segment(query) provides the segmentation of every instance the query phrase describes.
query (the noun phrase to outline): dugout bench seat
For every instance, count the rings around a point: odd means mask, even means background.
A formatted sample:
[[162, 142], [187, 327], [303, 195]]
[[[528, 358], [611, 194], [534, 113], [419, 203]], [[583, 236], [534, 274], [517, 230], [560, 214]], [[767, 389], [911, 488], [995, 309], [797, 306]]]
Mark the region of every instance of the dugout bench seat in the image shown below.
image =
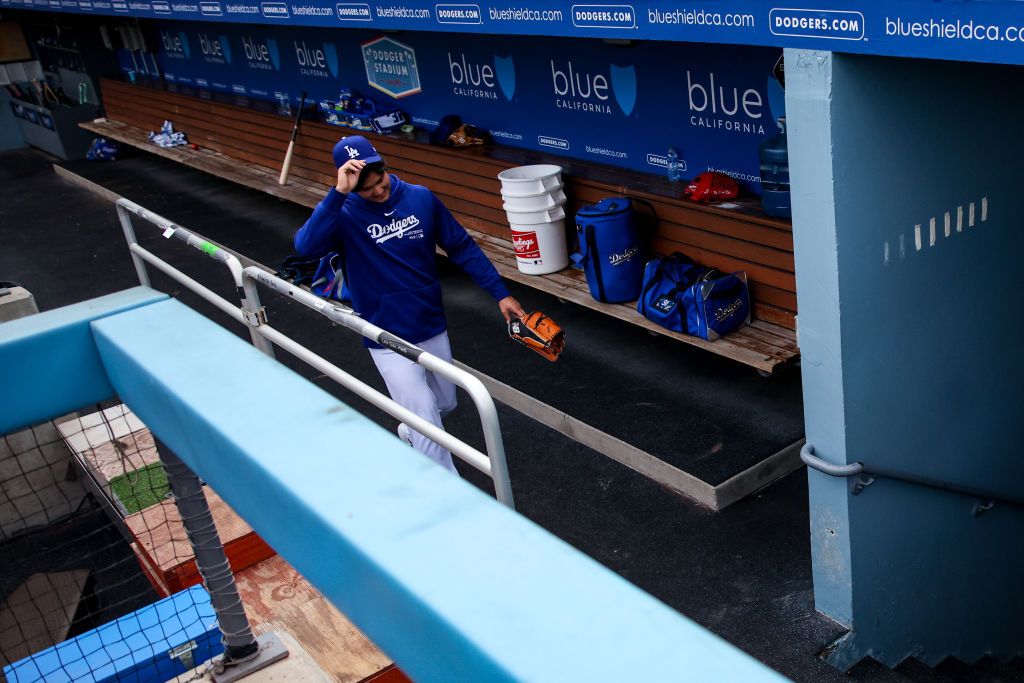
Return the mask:
[[[427, 145], [424, 134], [381, 136], [365, 133], [404, 180], [429, 187], [464, 225], [504, 277], [752, 367], [767, 376], [795, 362], [799, 356], [795, 333], [796, 302], [791, 223], [761, 214], [756, 199], [741, 200], [728, 205], [702, 206], [674, 196], [679, 190], [659, 177], [497, 145], [459, 149]], [[581, 271], [571, 268], [549, 275], [525, 275], [516, 268], [509, 227], [502, 206], [498, 174], [506, 168], [533, 163], [557, 163], [563, 167], [568, 217], [580, 206], [611, 195], [639, 198], [638, 211], [652, 213], [647, 223], [657, 226], [649, 243], [656, 253], [684, 252], [700, 262], [727, 271], [743, 270], [748, 274], [753, 302], [753, 324], [713, 343], [667, 330], [638, 315], [633, 304], [604, 304], [592, 299]], [[291, 118], [251, 108], [246, 101], [177, 86], [173, 90], [106, 79], [101, 82], [106, 119], [80, 124], [90, 131], [236, 183], [312, 208], [324, 195], [335, 176], [331, 150], [338, 138], [355, 131], [304, 120], [297, 140], [288, 185], [276, 182], [292, 129]], [[158, 130], [165, 118], [201, 148], [162, 148], [148, 141], [148, 132]]]

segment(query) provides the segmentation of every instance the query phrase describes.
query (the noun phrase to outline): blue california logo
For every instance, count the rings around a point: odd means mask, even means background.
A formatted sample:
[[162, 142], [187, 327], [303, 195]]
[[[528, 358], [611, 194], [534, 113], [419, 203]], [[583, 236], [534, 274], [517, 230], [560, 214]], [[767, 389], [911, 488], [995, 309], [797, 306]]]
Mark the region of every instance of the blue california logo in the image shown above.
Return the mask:
[[514, 64], [512, 57], [499, 57], [495, 54], [494, 61], [499, 85], [506, 99], [511, 101], [515, 93], [516, 85], [516, 74]]
[[333, 43], [324, 43], [324, 51], [327, 61], [328, 67], [332, 75], [337, 78], [339, 71], [339, 62], [336, 48]]
[[198, 36], [201, 51], [205, 60], [211, 62], [224, 63], [231, 64], [231, 51], [226, 36], [222, 35], [212, 38], [205, 33], [200, 33]]
[[275, 70], [280, 70], [280, 56], [279, 49], [275, 40], [273, 39], [267, 39], [266, 46], [268, 49], [271, 62]]
[[636, 75], [634, 65], [622, 67], [612, 64], [610, 70], [613, 93], [620, 108], [626, 116], [630, 115], [635, 105], [637, 93]]
[[333, 43], [324, 43], [319, 46], [310, 46], [304, 41], [292, 41], [295, 48], [296, 59], [302, 74], [326, 78], [331, 77], [337, 78], [339, 69], [339, 62], [336, 48]]
[[557, 64], [555, 60], [550, 60], [552, 76], [552, 85], [557, 108], [607, 114], [615, 113], [610, 103], [613, 97], [619, 108], [626, 117], [634, 110], [637, 94], [636, 73], [633, 65], [620, 66], [611, 64], [607, 75], [582, 70], [570, 60], [565, 66]]
[[251, 69], [280, 70], [280, 54], [275, 40], [269, 39], [262, 41], [249, 35], [242, 35], [243, 52]]
[[165, 31], [160, 31], [159, 34], [161, 39], [161, 43], [165, 53], [175, 57], [188, 59], [190, 50], [187, 35], [183, 32], [172, 33]]
[[232, 54], [229, 39], [223, 34], [218, 36], [218, 40], [219, 40], [224, 57], [227, 63], [231, 65], [232, 59]]
[[516, 86], [516, 76], [513, 58], [493, 56], [493, 66], [485, 62], [480, 63], [470, 59], [463, 53], [455, 55], [448, 53], [448, 68], [454, 94], [481, 99], [497, 100], [499, 90], [506, 100], [512, 101]]

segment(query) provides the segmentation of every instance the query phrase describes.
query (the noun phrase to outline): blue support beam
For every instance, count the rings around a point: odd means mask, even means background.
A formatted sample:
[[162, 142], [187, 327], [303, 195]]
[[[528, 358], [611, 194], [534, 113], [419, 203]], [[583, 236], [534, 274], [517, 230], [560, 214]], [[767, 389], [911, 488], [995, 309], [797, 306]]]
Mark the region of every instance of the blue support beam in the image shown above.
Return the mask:
[[91, 321], [155, 302], [167, 299], [167, 295], [145, 287], [136, 287], [61, 308], [17, 319], [0, 325], [0, 434], [6, 434], [111, 397], [114, 393], [95, 347], [89, 325]]
[[[837, 465], [863, 461], [867, 469], [906, 474], [1019, 499], [1024, 463], [1019, 454], [1021, 439], [1019, 396], [1024, 374], [1018, 348], [1024, 322], [1014, 308], [1024, 242], [1024, 209], [1015, 170], [1024, 156], [1024, 140], [1013, 132], [1024, 101], [1024, 76], [998, 68], [786, 50], [786, 67], [795, 251], [807, 439], [819, 457]], [[844, 671], [867, 655], [893, 667], [909, 655], [932, 665], [951, 655], [970, 663], [985, 654], [1004, 659], [1023, 654], [1024, 550], [1024, 508], [1002, 503], [976, 517], [976, 498], [886, 478], [857, 490], [854, 481], [809, 471], [811, 533], [817, 608], [853, 630], [833, 650], [829, 660]]]
[[670, 677], [704, 680], [777, 681], [781, 677], [514, 512], [423, 458], [388, 432], [228, 332], [174, 301], [165, 301], [92, 324], [104, 366], [117, 393], [162, 441], [206, 481], [262, 536], [417, 681], [485, 680], [490, 681], [556, 680], [615, 681]]

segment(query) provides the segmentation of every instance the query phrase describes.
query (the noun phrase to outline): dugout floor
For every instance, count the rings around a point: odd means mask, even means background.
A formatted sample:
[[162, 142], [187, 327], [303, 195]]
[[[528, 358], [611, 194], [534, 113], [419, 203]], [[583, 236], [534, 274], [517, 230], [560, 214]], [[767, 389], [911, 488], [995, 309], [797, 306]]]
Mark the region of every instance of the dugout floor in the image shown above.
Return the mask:
[[[806, 477], [802, 469], [721, 512], [712, 512], [505, 406], [498, 405], [518, 511], [660, 599], [796, 681], [1024, 681], [1024, 667], [966, 666], [953, 661], [931, 671], [912, 661], [891, 672], [868, 660], [846, 677], [819, 660], [816, 653], [843, 633], [843, 628], [814, 611], [809, 544]], [[455, 356], [465, 363], [653, 453], [692, 453], [686, 465], [709, 480], [727, 475], [724, 464], [730, 457], [785, 447], [803, 435], [798, 368], [766, 381], [749, 369], [511, 283], [513, 292], [529, 308], [542, 309], [569, 329], [567, 355], [552, 366], [507, 341], [495, 305], [464, 276], [446, 268], [444, 289]], [[137, 285], [137, 279], [111, 202], [60, 179], [51, 168], [55, 160], [38, 151], [0, 152], [0, 280], [17, 281], [32, 292], [41, 311]], [[290, 252], [290, 236], [309, 214], [305, 209], [147, 155], [136, 155], [111, 164], [70, 163], [65, 166], [185, 226], [270, 266]], [[272, 325], [382, 391], [384, 387], [359, 339], [293, 303], [266, 294], [264, 303], [273, 313]], [[233, 286], [223, 267], [141, 225], [136, 227], [142, 245], [233, 301]], [[380, 423], [391, 427], [395, 421], [279, 353], [281, 360]], [[248, 335], [180, 286], [154, 273], [152, 283], [241, 335]], [[481, 446], [476, 411], [465, 402], [445, 423], [451, 432]], [[471, 482], [490, 491], [489, 482], [466, 466], [459, 468]]]

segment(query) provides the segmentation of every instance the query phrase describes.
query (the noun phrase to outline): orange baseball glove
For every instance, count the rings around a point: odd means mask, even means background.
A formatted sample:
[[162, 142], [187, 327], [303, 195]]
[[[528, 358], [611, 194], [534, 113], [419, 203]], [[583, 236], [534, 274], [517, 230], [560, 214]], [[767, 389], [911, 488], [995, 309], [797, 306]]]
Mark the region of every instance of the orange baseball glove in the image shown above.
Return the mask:
[[565, 334], [563, 329], [550, 318], [540, 312], [532, 312], [522, 318], [514, 317], [509, 320], [508, 331], [511, 338], [552, 362], [557, 360], [565, 345]]

